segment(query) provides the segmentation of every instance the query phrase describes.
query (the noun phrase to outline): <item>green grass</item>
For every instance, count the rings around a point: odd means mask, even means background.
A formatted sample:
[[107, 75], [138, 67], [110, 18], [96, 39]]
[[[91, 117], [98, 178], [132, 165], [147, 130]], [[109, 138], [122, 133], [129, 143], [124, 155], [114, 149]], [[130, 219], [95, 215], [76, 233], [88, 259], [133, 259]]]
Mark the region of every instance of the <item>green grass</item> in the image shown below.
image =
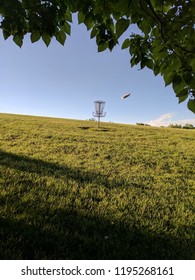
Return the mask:
[[194, 232], [195, 146], [195, 131], [174, 129], [145, 127], [107, 123], [102, 123], [102, 127], [98, 131], [96, 122], [46, 118], [4, 114], [0, 114], [0, 259], [195, 259], [194, 248], [195, 243]]

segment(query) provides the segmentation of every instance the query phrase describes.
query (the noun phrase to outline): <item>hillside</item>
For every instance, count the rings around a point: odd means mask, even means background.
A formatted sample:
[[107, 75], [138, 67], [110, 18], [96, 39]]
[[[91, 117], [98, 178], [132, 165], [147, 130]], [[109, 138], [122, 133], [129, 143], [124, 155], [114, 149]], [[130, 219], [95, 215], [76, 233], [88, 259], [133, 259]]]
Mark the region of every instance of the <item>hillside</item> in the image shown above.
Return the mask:
[[0, 114], [0, 259], [195, 259], [194, 247], [195, 241], [194, 232], [195, 156], [195, 130], [190, 130], [146, 127], [108, 123], [102, 123], [102, 127], [98, 130], [96, 122], [14, 115]]

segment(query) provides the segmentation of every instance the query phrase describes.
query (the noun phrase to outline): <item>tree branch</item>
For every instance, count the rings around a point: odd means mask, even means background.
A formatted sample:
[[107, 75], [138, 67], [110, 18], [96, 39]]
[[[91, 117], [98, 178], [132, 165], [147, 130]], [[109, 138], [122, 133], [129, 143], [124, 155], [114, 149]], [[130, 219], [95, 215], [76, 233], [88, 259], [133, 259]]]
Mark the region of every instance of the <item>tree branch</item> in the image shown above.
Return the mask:
[[150, 0], [145, 0], [145, 1], [154, 15], [157, 20], [158, 20], [162, 25], [163, 21], [160, 16], [156, 13], [152, 5]]

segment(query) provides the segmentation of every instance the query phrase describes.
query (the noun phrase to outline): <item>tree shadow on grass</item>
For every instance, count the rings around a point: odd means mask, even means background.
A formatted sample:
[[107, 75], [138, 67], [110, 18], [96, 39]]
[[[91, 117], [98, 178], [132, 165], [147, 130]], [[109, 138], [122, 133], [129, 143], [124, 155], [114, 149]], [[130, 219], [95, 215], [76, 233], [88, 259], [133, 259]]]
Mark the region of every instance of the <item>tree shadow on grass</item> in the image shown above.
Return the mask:
[[[5, 204], [4, 198], [0, 196], [0, 207], [16, 207], [12, 213], [21, 211], [22, 218], [10, 217], [8, 212], [5, 216], [0, 216], [0, 259], [101, 259], [185, 259], [193, 259], [193, 244], [192, 240], [175, 238], [156, 234], [144, 229], [139, 225], [131, 227], [121, 222], [115, 223], [104, 217], [95, 216], [84, 211], [72, 210], [64, 208], [53, 209], [51, 205], [40, 206], [38, 202], [35, 206], [27, 202], [20, 201], [12, 206], [12, 200], [8, 197]], [[97, 180], [97, 174], [86, 173], [82, 173], [60, 165], [0, 151], [0, 164], [23, 171], [34, 172], [40, 175], [49, 174], [55, 176], [55, 170], [69, 173], [70, 177], [80, 181]], [[58, 176], [62, 173], [57, 172]], [[22, 206], [19, 210], [19, 205]]]
[[48, 230], [41, 225], [40, 226], [29, 224], [23, 220], [19, 221], [12, 219], [0, 218], [1, 229], [0, 232], [0, 259], [73, 259], [103, 259], [164, 259], [189, 259], [193, 258], [193, 253], [192, 248], [187, 246], [187, 243], [176, 239], [154, 235], [139, 228], [132, 228], [131, 230], [123, 225], [113, 225], [108, 221], [99, 217], [85, 216], [75, 212], [71, 212], [60, 209], [56, 211], [55, 216], [49, 223], [52, 229]]
[[[69, 179], [72, 179], [81, 183], [87, 182], [94, 183], [102, 183], [108, 187], [112, 187], [115, 182], [111, 182], [106, 176], [93, 172], [87, 172], [81, 169], [77, 168], [73, 168], [63, 165], [56, 163], [48, 162], [38, 159], [31, 158], [26, 156], [18, 155], [6, 152], [0, 150], [0, 165], [8, 167], [20, 171], [37, 174], [40, 176], [51, 176], [55, 178], [62, 179], [68, 176]], [[120, 186], [120, 182], [118, 182], [118, 186]]]

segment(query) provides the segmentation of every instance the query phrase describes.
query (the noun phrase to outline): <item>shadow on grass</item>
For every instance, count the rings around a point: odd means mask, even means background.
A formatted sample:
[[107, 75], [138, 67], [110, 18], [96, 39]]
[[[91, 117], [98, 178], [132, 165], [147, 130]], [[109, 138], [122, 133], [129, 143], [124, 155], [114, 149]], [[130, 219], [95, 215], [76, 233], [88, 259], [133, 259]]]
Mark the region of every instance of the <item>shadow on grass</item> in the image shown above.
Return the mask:
[[82, 129], [80, 130], [85, 130], [92, 129], [93, 131], [104, 132], [108, 132], [116, 130], [112, 128], [99, 127], [101, 128], [96, 128], [88, 126], [83, 126], [78, 128]]
[[[28, 224], [23, 220], [19, 221], [12, 219], [0, 218], [0, 223], [1, 227], [0, 234], [0, 259], [78, 259], [154, 259], [191, 259], [193, 252], [192, 247], [188, 247], [189, 243], [178, 240], [155, 235], [153, 237], [150, 233], [134, 227], [130, 230], [124, 226], [119, 224], [114, 225], [102, 218], [85, 216], [75, 212], [64, 211], [60, 209], [55, 211], [50, 218], [50, 226], [53, 230], [49, 230], [43, 225], [38, 225]], [[44, 222], [44, 217], [42, 217], [42, 222]], [[42, 211], [41, 216], [45, 212]]]
[[[5, 152], [0, 149], [0, 165], [1, 165], [21, 171], [25, 172], [38, 174], [40, 176], [53, 176], [51, 177], [62, 179], [68, 176], [68, 178], [72, 179], [81, 183], [89, 182], [93, 183], [98, 184], [102, 183], [108, 187], [113, 187], [116, 182], [108, 180], [107, 176], [93, 172], [87, 172], [81, 169], [71, 168], [67, 166], [56, 163], [47, 162], [42, 160], [30, 158], [29, 157]], [[119, 186], [124, 183], [117, 182]]]
[[[109, 219], [92, 215], [88, 213], [67, 209], [53, 209], [51, 205], [34, 205], [27, 202], [21, 202], [18, 196], [18, 201], [14, 204], [12, 200], [8, 197], [5, 204], [4, 198], [0, 196], [0, 207], [16, 207], [12, 213], [21, 214], [21, 218], [17, 220], [14, 216], [10, 217], [9, 213], [0, 217], [0, 259], [193, 259], [193, 244], [191, 240], [183, 240], [164, 236], [149, 232], [138, 225], [131, 228], [123, 223], [113, 224]], [[82, 181], [89, 180], [96, 180], [95, 174], [87, 173], [82, 174], [67, 167], [26, 157], [0, 151], [0, 165], [2, 165], [24, 171], [33, 172], [42, 175], [46, 174], [55, 175], [55, 170], [70, 173], [71, 178]]]
[[[56, 210], [50, 218], [49, 224], [53, 230], [44, 229], [44, 225], [36, 226], [38, 225], [28, 224], [24, 221], [19, 221], [11, 219], [0, 218], [1, 229], [0, 232], [0, 259], [98, 259], [102, 260], [107, 259], [189, 259], [193, 252], [187, 241], [184, 241], [157, 236], [153, 236], [149, 233], [136, 228], [129, 229], [122, 225], [112, 225], [109, 221], [96, 217], [88, 216], [84, 216], [76, 212], [72, 212], [61, 210]], [[41, 214], [43, 216], [44, 210]]]
[[112, 128], [107, 128], [101, 127], [99, 128], [95, 128], [94, 131], [103, 132], [107, 132], [114, 131], [114, 129]]
[[91, 128], [92, 127], [86, 126], [81, 126], [83, 127], [78, 127], [82, 130], [87, 130]]

